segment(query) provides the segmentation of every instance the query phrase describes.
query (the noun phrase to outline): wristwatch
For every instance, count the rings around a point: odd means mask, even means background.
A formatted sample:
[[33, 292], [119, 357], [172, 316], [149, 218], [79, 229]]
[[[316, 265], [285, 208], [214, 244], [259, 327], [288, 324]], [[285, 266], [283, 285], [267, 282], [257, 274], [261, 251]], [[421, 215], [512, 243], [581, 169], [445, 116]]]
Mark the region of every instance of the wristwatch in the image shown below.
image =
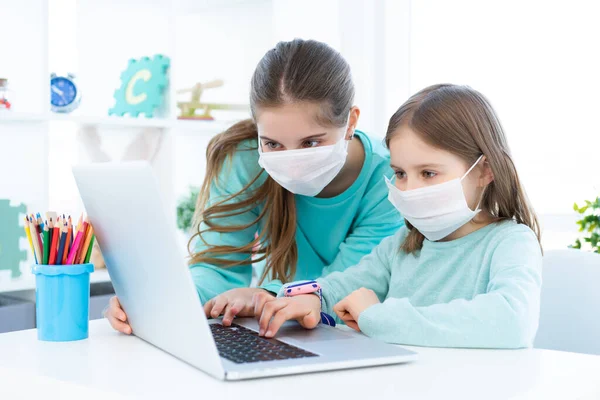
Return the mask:
[[[310, 294], [314, 294], [318, 296], [321, 304], [321, 310], [322, 308], [322, 291], [321, 287], [317, 281], [312, 280], [288, 285], [284, 287], [283, 294], [286, 297], [293, 297], [299, 295]], [[334, 327], [336, 326], [335, 320], [332, 316], [322, 311], [320, 313], [321, 319], [321, 323]]]

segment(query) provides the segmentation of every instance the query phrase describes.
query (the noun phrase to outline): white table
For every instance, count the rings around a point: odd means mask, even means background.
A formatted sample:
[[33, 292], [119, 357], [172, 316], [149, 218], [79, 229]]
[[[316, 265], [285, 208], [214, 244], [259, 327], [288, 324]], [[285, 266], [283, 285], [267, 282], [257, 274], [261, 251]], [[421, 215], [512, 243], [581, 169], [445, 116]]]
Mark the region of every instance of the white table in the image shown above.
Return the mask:
[[[4, 394], [17, 392], [19, 386], [28, 391], [35, 390], [36, 385], [44, 390], [44, 398], [70, 398], [68, 394], [80, 392], [85, 389], [107, 400], [112, 396], [99, 393], [112, 392], [125, 398], [198, 399], [277, 399], [307, 399], [299, 387], [311, 388], [314, 394], [308, 398], [327, 398], [375, 400], [384, 399], [591, 399], [600, 399], [600, 356], [595, 356], [536, 349], [520, 350], [462, 350], [456, 349], [410, 348], [420, 353], [420, 359], [412, 364], [331, 372], [237, 382], [220, 382], [135, 337], [122, 335], [112, 331], [105, 319], [90, 322], [90, 339], [76, 342], [54, 343], [37, 341], [36, 330], [0, 334], [0, 399], [10, 398]], [[13, 376], [30, 377], [28, 388], [23, 388], [23, 380]], [[82, 396], [73, 394], [73, 398], [81, 400]], [[8, 377], [1, 373], [9, 370]], [[56, 394], [62, 387], [62, 395]]]

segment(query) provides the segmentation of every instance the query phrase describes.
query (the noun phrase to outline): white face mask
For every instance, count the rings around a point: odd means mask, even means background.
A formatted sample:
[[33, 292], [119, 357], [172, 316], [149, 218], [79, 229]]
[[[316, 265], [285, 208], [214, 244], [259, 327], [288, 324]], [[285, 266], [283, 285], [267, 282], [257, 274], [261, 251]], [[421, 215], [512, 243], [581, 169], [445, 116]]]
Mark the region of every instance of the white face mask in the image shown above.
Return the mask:
[[292, 193], [307, 196], [316, 196], [335, 178], [344, 165], [347, 157], [347, 150], [348, 142], [345, 138], [346, 128], [343, 137], [335, 145], [293, 150], [278, 151], [263, 153], [259, 137], [259, 164], [280, 185]]
[[412, 225], [430, 241], [437, 241], [449, 235], [475, 217], [481, 211], [478, 205], [474, 211], [470, 209], [466, 201], [461, 182], [483, 158], [482, 154], [475, 163], [463, 176], [443, 183], [407, 191], [401, 191], [386, 177], [386, 181], [389, 191], [388, 199], [402, 215]]

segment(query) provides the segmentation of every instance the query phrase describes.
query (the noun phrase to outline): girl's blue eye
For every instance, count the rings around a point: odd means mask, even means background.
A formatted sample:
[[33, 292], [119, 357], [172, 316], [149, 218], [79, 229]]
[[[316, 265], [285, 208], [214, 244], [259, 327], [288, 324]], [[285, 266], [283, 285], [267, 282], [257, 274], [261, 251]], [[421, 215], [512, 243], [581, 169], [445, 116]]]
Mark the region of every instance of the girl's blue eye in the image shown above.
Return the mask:
[[269, 148], [269, 149], [273, 150], [278, 149], [281, 145], [275, 142], [269, 141], [267, 142], [266, 142], [263, 144]]
[[406, 175], [404, 171], [395, 171], [395, 174], [397, 178], [401, 179], [405, 177]]
[[319, 142], [320, 141], [313, 140], [309, 140], [311, 141], [305, 141], [302, 146], [305, 148], [309, 148], [318, 146]]
[[423, 171], [423, 177], [428, 178], [432, 178], [436, 176], [437, 174], [435, 172], [429, 171]]

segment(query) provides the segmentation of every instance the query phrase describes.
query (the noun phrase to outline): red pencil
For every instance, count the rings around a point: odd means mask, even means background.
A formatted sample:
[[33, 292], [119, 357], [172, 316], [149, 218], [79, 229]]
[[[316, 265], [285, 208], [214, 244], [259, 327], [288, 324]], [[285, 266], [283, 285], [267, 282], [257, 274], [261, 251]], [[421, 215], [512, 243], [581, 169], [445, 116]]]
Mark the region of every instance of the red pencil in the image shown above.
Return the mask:
[[51, 241], [49, 265], [52, 265], [56, 264], [57, 247], [58, 241], [59, 243], [60, 228], [57, 226], [50, 229], [53, 231]]

